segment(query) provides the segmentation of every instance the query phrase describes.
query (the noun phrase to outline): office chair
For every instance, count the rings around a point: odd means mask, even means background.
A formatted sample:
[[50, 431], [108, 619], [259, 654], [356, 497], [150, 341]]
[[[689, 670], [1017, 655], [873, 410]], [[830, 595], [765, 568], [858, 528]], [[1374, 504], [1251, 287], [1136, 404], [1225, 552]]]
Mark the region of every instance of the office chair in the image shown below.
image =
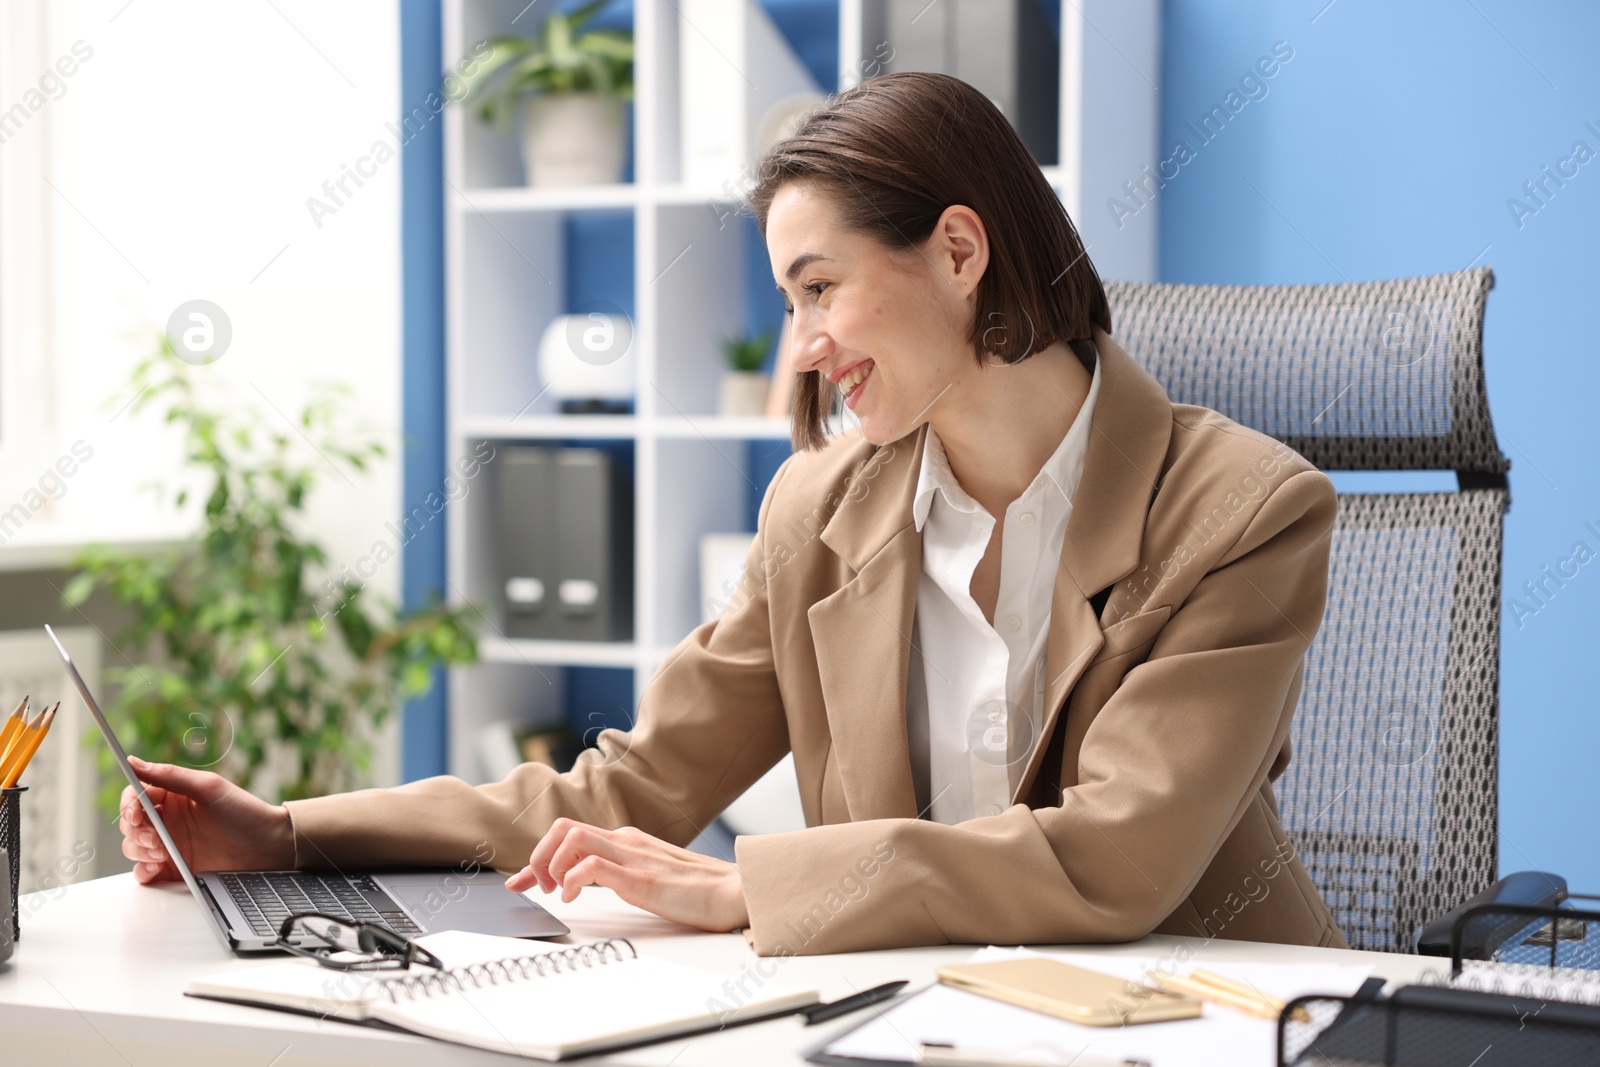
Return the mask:
[[[1322, 469], [1340, 471], [1454, 471], [1458, 491], [1340, 494], [1332, 545], [1328, 604], [1309, 656], [1291, 736], [1292, 764], [1274, 786], [1284, 826], [1352, 948], [1415, 953], [1420, 928], [1494, 883], [1497, 867], [1498, 667], [1503, 516], [1509, 505], [1508, 460], [1496, 446], [1482, 368], [1482, 322], [1492, 271], [1482, 268], [1450, 274], [1374, 283], [1257, 287], [1109, 283], [1114, 339], [1160, 381], [1174, 401], [1206, 406], [1282, 441]], [[1484, 899], [1549, 898], [1566, 884], [1554, 876], [1528, 871], [1491, 890]]]

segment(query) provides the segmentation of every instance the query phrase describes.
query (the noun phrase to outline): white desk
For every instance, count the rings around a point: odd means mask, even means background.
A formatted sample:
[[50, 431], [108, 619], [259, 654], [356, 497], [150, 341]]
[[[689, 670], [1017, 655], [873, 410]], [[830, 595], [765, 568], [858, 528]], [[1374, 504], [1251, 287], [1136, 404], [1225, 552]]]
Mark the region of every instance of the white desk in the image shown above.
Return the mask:
[[[362, 1064], [408, 1067], [444, 1063], [501, 1067], [518, 1061], [506, 1056], [310, 1017], [181, 996], [186, 981], [199, 975], [253, 964], [226, 951], [182, 885], [141, 888], [128, 873], [22, 898], [22, 937], [11, 962], [0, 965], [0, 1065], [172, 1067], [225, 1064], [273, 1067]], [[918, 986], [932, 981], [935, 966], [967, 959], [971, 945], [814, 957], [758, 959], [738, 934], [704, 934], [671, 924], [625, 904], [607, 890], [590, 888], [570, 905], [531, 893], [573, 929], [564, 942], [579, 943], [611, 936], [627, 936], [642, 952], [739, 976], [760, 965], [769, 981], [817, 987], [826, 1000], [903, 977]], [[855, 1016], [808, 1028], [792, 1016], [619, 1053], [603, 1062], [661, 1067], [800, 1064], [799, 1050], [843, 1026]], [[1410, 980], [1435, 962], [1416, 957], [1163, 937], [1090, 949], [1109, 955], [1166, 956], [1186, 941], [1203, 961], [1366, 962], [1383, 978]]]

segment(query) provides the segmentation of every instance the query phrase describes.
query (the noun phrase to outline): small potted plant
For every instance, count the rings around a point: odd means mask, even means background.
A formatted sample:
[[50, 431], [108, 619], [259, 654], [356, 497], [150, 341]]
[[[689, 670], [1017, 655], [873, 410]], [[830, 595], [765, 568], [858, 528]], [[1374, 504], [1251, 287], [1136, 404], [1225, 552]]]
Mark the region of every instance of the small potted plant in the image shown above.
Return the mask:
[[535, 37], [497, 36], [488, 40], [492, 52], [470, 76], [464, 101], [478, 104], [478, 117], [509, 134], [519, 110], [526, 181], [533, 186], [602, 184], [620, 182], [626, 154], [623, 103], [633, 97], [633, 40], [630, 32], [602, 29], [584, 31], [584, 26], [608, 0], [593, 0], [571, 12], [548, 16]]
[[722, 344], [722, 352], [730, 369], [721, 382], [719, 396], [719, 414], [726, 416], [764, 416], [766, 409], [766, 401], [769, 385], [767, 375], [761, 372], [773, 340], [772, 331], [765, 331], [758, 335], [745, 334], [727, 338]]

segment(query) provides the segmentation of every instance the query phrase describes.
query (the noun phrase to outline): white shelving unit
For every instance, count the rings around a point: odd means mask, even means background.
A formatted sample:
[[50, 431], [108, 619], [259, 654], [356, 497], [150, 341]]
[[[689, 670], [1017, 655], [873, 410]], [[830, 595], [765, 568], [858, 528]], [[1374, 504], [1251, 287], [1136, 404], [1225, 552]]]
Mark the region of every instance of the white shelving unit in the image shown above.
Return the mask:
[[[635, 0], [634, 183], [561, 189], [525, 189], [516, 145], [457, 106], [444, 111], [447, 278], [447, 459], [451, 469], [481, 441], [610, 440], [632, 443], [635, 481], [634, 641], [614, 643], [512, 640], [499, 636], [492, 466], [479, 475], [464, 498], [448, 510], [450, 598], [477, 603], [490, 616], [480, 664], [452, 672], [449, 772], [479, 781], [475, 745], [480, 726], [494, 719], [553, 721], [564, 712], [563, 666], [610, 667], [633, 671], [635, 702], [662, 658], [699, 620], [698, 543], [702, 534], [745, 529], [747, 496], [753, 491], [744, 441], [789, 437], [787, 419], [724, 419], [714, 415], [720, 367], [715, 342], [740, 327], [744, 316], [745, 219], [723, 217], [734, 206], [717, 192], [685, 188], [678, 169], [678, 51], [681, 15], [672, 0]], [[1108, 231], [1078, 210], [1155, 160], [1155, 78], [1159, 3], [1062, 0], [1062, 160], [1044, 170], [1084, 232], [1094, 259], [1110, 277], [1151, 277], [1154, 269], [1154, 211], [1142, 211], [1135, 225]], [[633, 226], [634, 341], [638, 383], [633, 416], [567, 416], [542, 391], [534, 354], [549, 319], [566, 311], [563, 217], [578, 212], [631, 213]], [[526, 0], [443, 0], [443, 70], [491, 34], [535, 30]], [[838, 0], [840, 86], [851, 84], [880, 41], [884, 21], [881, 0]], [[1087, 105], [1111, 112], [1085, 117]]]

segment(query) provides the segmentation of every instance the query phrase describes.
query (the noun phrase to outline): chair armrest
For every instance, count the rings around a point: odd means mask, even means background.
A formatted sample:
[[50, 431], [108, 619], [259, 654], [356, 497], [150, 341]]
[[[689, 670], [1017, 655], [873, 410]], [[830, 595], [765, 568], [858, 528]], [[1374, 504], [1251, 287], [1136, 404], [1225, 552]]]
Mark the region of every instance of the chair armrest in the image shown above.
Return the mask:
[[[1449, 912], [1429, 922], [1418, 935], [1417, 948], [1419, 954], [1448, 957], [1452, 956], [1451, 941], [1452, 929], [1458, 918], [1470, 908], [1485, 905], [1517, 905], [1543, 907], [1554, 907], [1567, 897], [1567, 882], [1563, 877], [1545, 872], [1525, 871], [1507, 875]], [[1461, 953], [1463, 959], [1487, 960], [1498, 946], [1496, 931], [1474, 931], [1474, 938], [1462, 942]]]

